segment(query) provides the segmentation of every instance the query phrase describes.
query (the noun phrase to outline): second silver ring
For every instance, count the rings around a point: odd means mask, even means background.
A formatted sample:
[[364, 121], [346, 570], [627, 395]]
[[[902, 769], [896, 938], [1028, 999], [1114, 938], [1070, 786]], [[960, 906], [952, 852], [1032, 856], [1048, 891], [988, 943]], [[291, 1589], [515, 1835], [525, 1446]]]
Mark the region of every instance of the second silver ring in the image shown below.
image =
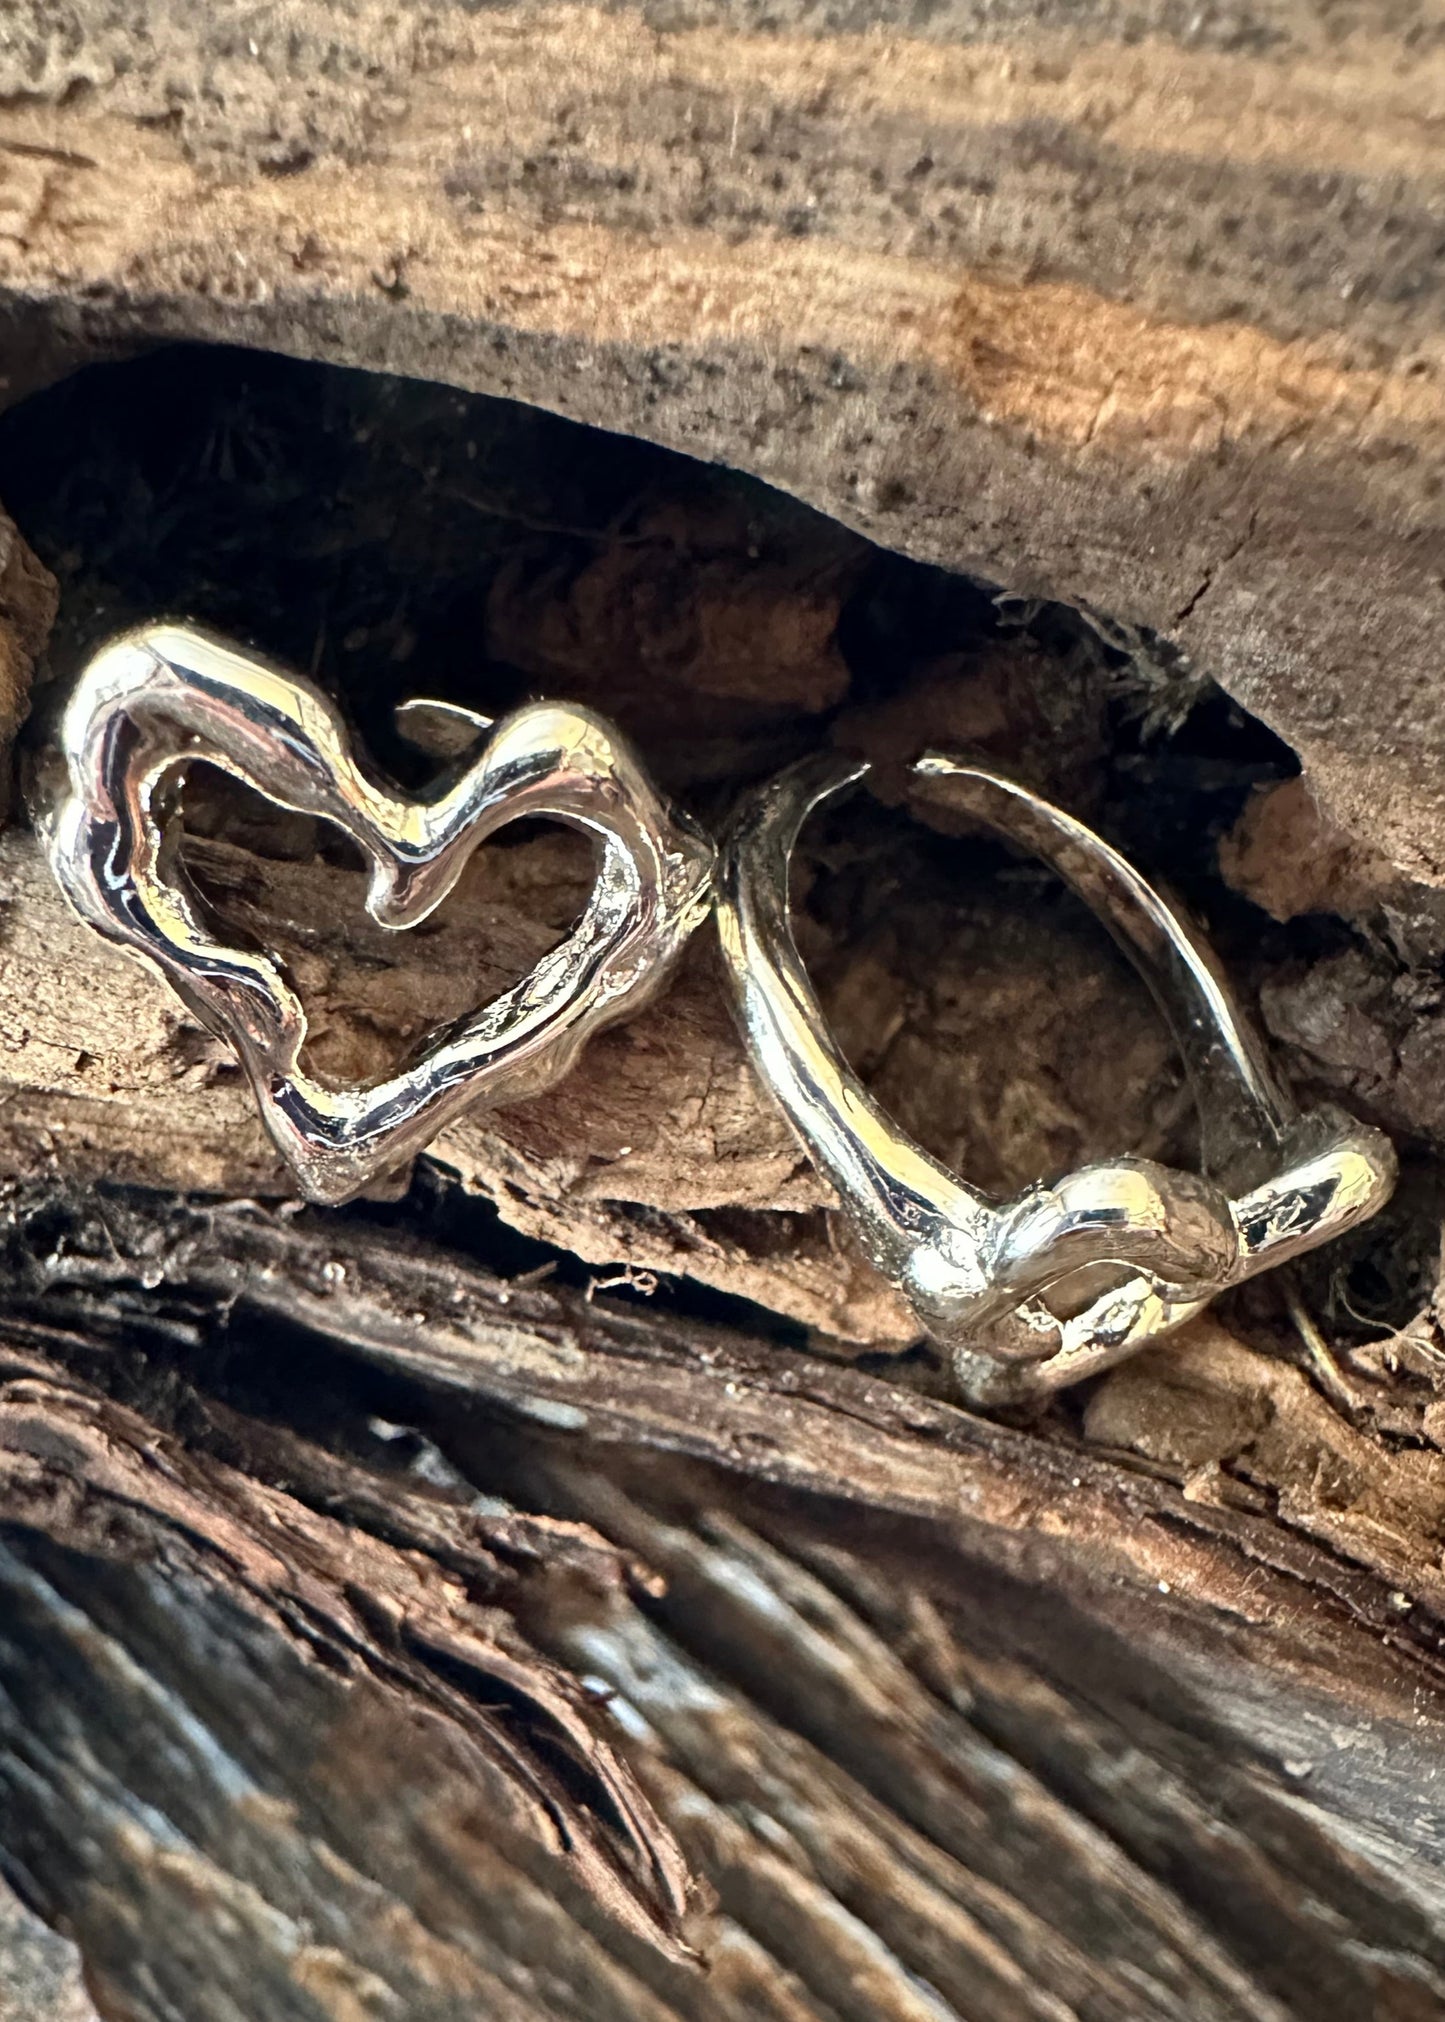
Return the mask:
[[841, 1054], [801, 961], [788, 918], [789, 861], [805, 819], [821, 803], [864, 780], [868, 764], [828, 753], [802, 761], [744, 799], [722, 844], [717, 918], [738, 1019], [754, 1065], [836, 1193], [872, 1262], [904, 1292], [921, 1326], [950, 1354], [960, 1391], [977, 1404], [995, 1404], [1047, 1393], [1111, 1365], [1182, 1324], [1224, 1289], [1341, 1234], [1380, 1208], [1395, 1184], [1395, 1153], [1382, 1133], [1332, 1109], [1301, 1114], [1277, 1083], [1221, 972], [1185, 916], [1089, 827], [1003, 774], [970, 762], [930, 753], [913, 768], [920, 781], [946, 790], [950, 802], [1048, 862], [1104, 922], [1144, 977], [1174, 1031], [1200, 1102], [1206, 1174], [1197, 1176], [1129, 1155], [1085, 1167], [997, 1204], [945, 1169], [885, 1115]]

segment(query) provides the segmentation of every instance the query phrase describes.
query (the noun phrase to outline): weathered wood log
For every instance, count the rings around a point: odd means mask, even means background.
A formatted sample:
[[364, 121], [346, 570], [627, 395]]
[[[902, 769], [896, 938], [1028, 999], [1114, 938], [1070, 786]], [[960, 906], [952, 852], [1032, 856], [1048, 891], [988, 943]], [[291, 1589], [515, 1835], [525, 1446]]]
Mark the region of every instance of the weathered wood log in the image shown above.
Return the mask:
[[[721, 1331], [496, 1278], [332, 1217], [171, 1210], [112, 1196], [11, 1201], [0, 1440], [7, 1634], [0, 1642], [6, 1841], [35, 1899], [77, 1934], [103, 2012], [249, 2012], [509, 2016], [1286, 2016], [1428, 2014], [1445, 1996], [1434, 1804], [1444, 1712], [1438, 1598], [1394, 1586], [1438, 1521], [1440, 1467], [1351, 1438], [1298, 1375], [1233, 1344], [1227, 1389], [1200, 1350], [1170, 1365], [1183, 1412], [1141, 1428], [1122, 1374], [1095, 1399], [1096, 1434], [1148, 1453], [1147, 1473], [1098, 1444], [1010, 1432], [875, 1379]], [[707, 1973], [587, 1906], [574, 1877], [599, 1833], [668, 1871], [636, 1808], [617, 1816], [592, 1761], [559, 1756], [558, 1665], [599, 1693], [594, 1723], [622, 1751], [716, 1898], [687, 1924]], [[552, 1797], [531, 1847], [487, 1768], [500, 1754]], [[1328, 1474], [1338, 1499], [1312, 1540], [1274, 1518]]]
[[[737, 1048], [705, 936], [662, 1005], [594, 1045], [564, 1089], [449, 1131], [432, 1163], [346, 1215], [298, 1212], [223, 1050], [66, 918], [24, 823], [0, 833], [0, 1869], [0, 2021], [295, 2022], [611, 2022], [1418, 2018], [1445, 2013], [1441, 1829], [1445, 1368], [1438, 1272], [1445, 1035], [1439, 608], [1438, 37], [1423, 12], [1339, 27], [1290, 0], [1209, 13], [950, 9], [926, 21], [544, 6], [402, 14], [283, 1], [186, 20], [138, 0], [130, 11], [12, 9], [0, 32], [0, 500], [0, 761], [41, 667], [27, 773], [76, 655], [124, 618], [181, 608], [313, 670], [392, 766], [391, 705], [421, 691], [497, 708], [536, 687], [619, 715], [671, 789], [711, 820], [741, 781], [828, 737], [882, 761], [881, 798], [810, 834], [797, 884], [799, 931], [852, 1057], [929, 1148], [997, 1188], [1110, 1149], [1192, 1157], [1190, 1101], [1155, 1015], [1089, 921], [1032, 870], [903, 799], [893, 766], [932, 740], [985, 749], [1095, 818], [1197, 904], [1297, 1082], [1388, 1125], [1406, 1157], [1399, 1205], [1352, 1244], [1031, 1420], [1001, 1425], [958, 1410], [894, 1296], [864, 1269]], [[201, 778], [187, 798], [188, 859], [220, 919], [279, 948], [306, 992], [325, 1069], [364, 1077], [537, 957], [580, 903], [587, 864], [547, 831], [482, 853], [454, 907], [421, 937], [368, 931], [352, 864], [316, 829]], [[63, 375], [170, 337], [221, 338], [292, 359], [179, 352]], [[663, 453], [643, 437], [766, 476], [838, 518]]]
[[76, 1954], [0, 1883], [0, 1957], [5, 1963], [0, 1979], [0, 2017], [5, 2022], [99, 2022], [94, 2008], [85, 1993]]
[[1255, 0], [1222, 13], [1146, 5], [951, 7], [912, 27], [894, 8], [863, 8], [842, 28], [806, 9], [519, 6], [401, 16], [368, 0], [317, 17], [301, 0], [181, 16], [141, 0], [123, 15], [78, 6], [65, 33], [38, 0], [19, 0], [3, 46], [4, 293], [46, 313], [68, 350], [184, 335], [247, 342], [509, 394], [764, 474], [884, 542], [1171, 638], [1295, 745], [1340, 825], [1374, 837], [1414, 876], [1442, 877], [1442, 718], [1436, 676], [1442, 540], [1436, 475], [1443, 440], [1438, 259], [1442, 46], [1428, 5], [1341, 25], [1300, 0]]
[[[3, 1153], [10, 1184], [0, 1516], [8, 1555], [0, 1846], [27, 1899], [74, 1937], [102, 2014], [1307, 2014], [1311, 1989], [1328, 1984], [1341, 2013], [1428, 2013], [1440, 1994], [1434, 1820], [1419, 1798], [1437, 1769], [1441, 1355], [1431, 1319], [1383, 1355], [1335, 1334], [1307, 1377], [1268, 1296], [1031, 1429], [991, 1427], [936, 1394], [931, 1358], [915, 1353], [886, 1376], [848, 1370], [909, 1336], [885, 1290], [861, 1273], [742, 1063], [704, 942], [666, 1004], [595, 1049], [553, 1097], [469, 1124], [439, 1148], [520, 1229], [549, 1240], [540, 1290], [492, 1223], [453, 1225], [450, 1250], [386, 1238], [386, 1220], [446, 1229], [424, 1194], [358, 1220], [75, 1192], [117, 1178], [247, 1196], [282, 1186], [224, 1060], [145, 977], [99, 952], [64, 918], [31, 836], [1, 838], [7, 907]], [[1108, 734], [1120, 699], [1157, 695], [1054, 616], [1033, 634], [1001, 631], [970, 592], [948, 608], [953, 654], [894, 655], [881, 696], [819, 640], [749, 717], [750, 667], [694, 654], [639, 621], [591, 677], [622, 710], [670, 723], [674, 783], [695, 796], [818, 731], [821, 703], [882, 760], [914, 739], [967, 735], [1022, 761], [1081, 803], [1180, 832], [1176, 860], [1229, 922], [1210, 840], [1245, 802], [1231, 874], [1287, 914], [1288, 871], [1357, 925], [1348, 955], [1312, 924], [1231, 942], [1272, 1002], [1295, 1063], [1413, 1128], [1427, 1148], [1434, 1126], [1405, 1066], [1428, 1029], [1434, 913], [1388, 866], [1310, 829], [1283, 852], [1248, 783], [1279, 776], [1246, 723], [1220, 718], [1202, 767], [1164, 732]], [[1013, 865], [865, 806], [816, 843], [803, 917], [833, 1006], [877, 1086], [938, 1149], [998, 1185], [1113, 1142], [1188, 1153], [1188, 1106], [1155, 1019], [1069, 906]], [[200, 791], [189, 858], [221, 915], [283, 947], [319, 1014], [328, 1065], [355, 1075], [537, 954], [566, 923], [585, 870], [547, 835], [488, 854], [419, 965], [344, 899], [355, 874], [286, 818]], [[575, 537], [532, 502], [532, 568], [492, 557], [491, 629], [510, 664], [585, 666], [568, 615], [637, 567], [625, 534], [550, 575], [544, 559]], [[8, 466], [34, 533], [66, 580], [62, 661], [105, 609], [116, 575], [145, 582], [146, 543], [196, 492], [163, 496], [118, 556], [88, 526], [73, 560], [73, 504]], [[615, 1310], [578, 1260], [605, 1280], [642, 1264], [753, 1301], [751, 1326], [816, 1329], [808, 1352], [676, 1314]], [[1411, 1261], [1386, 1302], [1406, 1316], [1428, 1237], [1428, 1166], [1365, 1265], [1388, 1278], [1393, 1244]], [[706, 590], [685, 578], [702, 637], [752, 563], [745, 531], [716, 546], [727, 484], [696, 515], [714, 530]], [[866, 584], [834, 604], [839, 635], [893, 623], [894, 602]], [[75, 439], [78, 491], [110, 520], [107, 485], [128, 468]], [[790, 608], [802, 563], [781, 566], [746, 622]], [[1322, 1039], [1318, 1003], [1334, 989], [1351, 1044]], [[815, 553], [802, 523], [773, 527], [782, 557]], [[267, 575], [232, 553], [241, 608]], [[1372, 1075], [1388, 1015], [1408, 1042]], [[630, 701], [633, 636], [657, 650]], [[375, 662], [337, 671], [361, 704]], [[469, 1268], [468, 1241], [515, 1276]]]

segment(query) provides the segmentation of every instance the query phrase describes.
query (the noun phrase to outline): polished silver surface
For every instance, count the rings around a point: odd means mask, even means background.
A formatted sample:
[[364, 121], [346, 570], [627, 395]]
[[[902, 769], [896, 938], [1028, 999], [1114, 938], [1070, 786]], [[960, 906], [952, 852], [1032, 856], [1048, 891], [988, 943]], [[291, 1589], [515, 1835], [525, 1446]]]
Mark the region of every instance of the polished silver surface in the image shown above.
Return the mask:
[[1389, 1198], [1397, 1166], [1386, 1137], [1334, 1110], [1300, 1114], [1276, 1083], [1216, 964], [1185, 918], [1094, 832], [1004, 775], [932, 753], [913, 768], [920, 782], [1046, 860], [1098, 914], [1142, 973], [1174, 1030], [1200, 1101], [1206, 1177], [1129, 1156], [1093, 1165], [996, 1204], [924, 1153], [880, 1109], [839, 1052], [801, 962], [788, 919], [789, 859], [804, 821], [817, 805], [864, 779], [867, 765], [828, 754], [804, 760], [743, 800], [722, 846], [717, 921], [739, 1021], [756, 1067], [838, 1196], [874, 1264], [904, 1291], [922, 1327], [950, 1352], [962, 1392], [987, 1405], [1048, 1393], [1115, 1363], [1189, 1319], [1223, 1289], [1312, 1248], [1364, 1220]]
[[[417, 702], [398, 719], [420, 748], [458, 754], [421, 799], [385, 786], [360, 760], [333, 703], [313, 684], [185, 623], [158, 623], [125, 634], [98, 652], [84, 668], [61, 723], [64, 774], [53, 802], [38, 810], [55, 875], [76, 912], [98, 932], [161, 972], [204, 1025], [232, 1042], [252, 1082], [265, 1122], [310, 1199], [341, 1202], [417, 1151], [465, 1107], [514, 1101], [552, 1084], [568, 1071], [587, 1035], [647, 1002], [710, 905], [714, 852], [708, 839], [661, 800], [626, 741], [598, 715], [563, 703], [528, 704], [488, 729], [487, 721], [451, 706]], [[505, 823], [526, 815], [553, 819], [587, 832], [601, 845], [593, 895], [572, 933], [517, 984], [431, 1041], [423, 1056], [375, 1087], [335, 1090], [302, 1068], [307, 1015], [275, 959], [222, 940], [178, 859], [179, 779], [194, 760], [218, 766], [282, 806], [330, 821], [354, 839], [369, 866], [368, 912], [388, 929], [412, 928], [448, 896], [475, 847]]]

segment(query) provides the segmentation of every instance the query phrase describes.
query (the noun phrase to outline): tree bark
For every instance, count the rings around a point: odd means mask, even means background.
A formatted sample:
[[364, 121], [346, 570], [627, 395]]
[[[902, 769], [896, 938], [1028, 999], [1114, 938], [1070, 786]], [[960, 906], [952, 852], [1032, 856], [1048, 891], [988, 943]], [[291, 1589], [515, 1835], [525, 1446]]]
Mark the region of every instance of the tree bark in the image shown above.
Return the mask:
[[[1168, 1363], [1194, 1450], [1149, 1456], [1008, 1430], [871, 1377], [715, 1329], [512, 1283], [334, 1218], [48, 1198], [13, 1202], [3, 1399], [5, 1819], [30, 1894], [77, 1935], [102, 2012], [217, 2014], [291, 2014], [1251, 2016], [1436, 2013], [1444, 1986], [1434, 1806], [1445, 1704], [1433, 1597], [1406, 1604], [1379, 1524], [1281, 1525], [1296, 1479], [1359, 1459], [1300, 1376], [1234, 1345], [1227, 1393], [1202, 1343]], [[1271, 1403], [1274, 1423], [1243, 1479], [1205, 1460], [1225, 1420]], [[701, 1885], [681, 1926], [698, 1962], [646, 1927], [676, 1879], [670, 1828]], [[1375, 1484], [1379, 1503], [1428, 1525], [1439, 1503], [1405, 1471]], [[1097, 1430], [1121, 1430], [1131, 1376], [1097, 1394]], [[611, 1758], [628, 1757], [656, 1815]]]
[[[1046, 1410], [998, 1421], [959, 1409], [899, 1299], [868, 1270], [741, 1052], [706, 932], [662, 1004], [594, 1043], [561, 1089], [450, 1129], [420, 1166], [345, 1213], [300, 1210], [223, 1048], [67, 916], [17, 798], [0, 865], [0, 1891], [0, 2022], [934, 2022], [1421, 2018], [1444, 2014], [1445, 1353], [1438, 1288], [1445, 1036], [1439, 597], [1438, 35], [1421, 10], [1344, 26], [1286, 0], [1228, 14], [961, 6], [921, 19], [624, 7], [173, 10], [16, 8], [0, 30], [0, 499], [0, 770], [40, 675], [18, 772], [32, 788], [76, 657], [125, 619], [183, 610], [309, 669], [343, 700], [384, 764], [396, 700], [430, 692], [492, 710], [539, 690], [615, 714], [672, 793], [715, 822], [741, 783], [826, 740], [875, 760], [878, 792], [808, 834], [794, 892], [801, 941], [850, 1056], [926, 1147], [996, 1191], [1122, 1148], [1187, 1164], [1197, 1152], [1188, 1092], [1147, 999], [1071, 900], [906, 792], [901, 763], [929, 743], [983, 750], [1078, 810], [1187, 891], [1303, 1095], [1341, 1100], [1396, 1135], [1406, 1174], [1397, 1204], [1359, 1237]], [[587, 862], [549, 830], [480, 851], [453, 906], [416, 936], [367, 925], [355, 866], [319, 829], [208, 780], [186, 799], [187, 861], [227, 930], [274, 946], [305, 993], [321, 1072], [362, 1080], [522, 971], [564, 932], [587, 890]], [[155, 350], [176, 337], [277, 355]]]
[[1169, 637], [1298, 748], [1338, 823], [1373, 837], [1416, 877], [1441, 880], [1444, 725], [1435, 677], [1442, 533], [1435, 474], [1442, 441], [1437, 123], [1445, 58], [1433, 10], [1413, 1], [1349, 26], [1299, 0], [1262, 0], [1215, 15], [1171, 4], [950, 6], [916, 29], [881, 4], [834, 20], [803, 7], [445, 7], [403, 17], [368, 0], [317, 16], [300, 0], [231, 13], [76, 6], [66, 33], [36, 0], [20, 0], [6, 34], [6, 289], [85, 344], [202, 336], [365, 364], [527, 400], [765, 475], [886, 544]]

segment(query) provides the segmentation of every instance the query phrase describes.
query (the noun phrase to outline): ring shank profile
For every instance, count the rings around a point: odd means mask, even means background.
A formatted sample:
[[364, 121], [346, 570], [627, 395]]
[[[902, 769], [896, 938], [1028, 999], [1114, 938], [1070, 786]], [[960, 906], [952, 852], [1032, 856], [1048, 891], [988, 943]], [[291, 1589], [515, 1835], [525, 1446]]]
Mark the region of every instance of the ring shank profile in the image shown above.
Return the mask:
[[[923, 1328], [951, 1353], [961, 1389], [976, 1402], [993, 1403], [1052, 1391], [1116, 1362], [1191, 1318], [1220, 1291], [1345, 1231], [1381, 1207], [1394, 1185], [1395, 1156], [1383, 1134], [1332, 1110], [1301, 1116], [1282, 1089], [1205, 945], [1178, 909], [1085, 824], [993, 769], [930, 752], [914, 768], [921, 781], [941, 786], [954, 804], [1049, 863], [1103, 921], [1144, 978], [1174, 1032], [1200, 1103], [1206, 1177], [1184, 1174], [1143, 1159], [1117, 1158], [995, 1204], [920, 1149], [877, 1104], [840, 1054], [799, 956], [787, 914], [789, 861], [804, 821], [823, 802], [864, 779], [868, 764], [828, 754], [804, 760], [745, 798], [721, 848], [718, 926], [736, 1010], [756, 1066], [839, 1197], [872, 1262], [904, 1292]], [[1115, 1280], [1062, 1318], [1042, 1302], [1045, 1292], [1063, 1293], [1083, 1272]]]

